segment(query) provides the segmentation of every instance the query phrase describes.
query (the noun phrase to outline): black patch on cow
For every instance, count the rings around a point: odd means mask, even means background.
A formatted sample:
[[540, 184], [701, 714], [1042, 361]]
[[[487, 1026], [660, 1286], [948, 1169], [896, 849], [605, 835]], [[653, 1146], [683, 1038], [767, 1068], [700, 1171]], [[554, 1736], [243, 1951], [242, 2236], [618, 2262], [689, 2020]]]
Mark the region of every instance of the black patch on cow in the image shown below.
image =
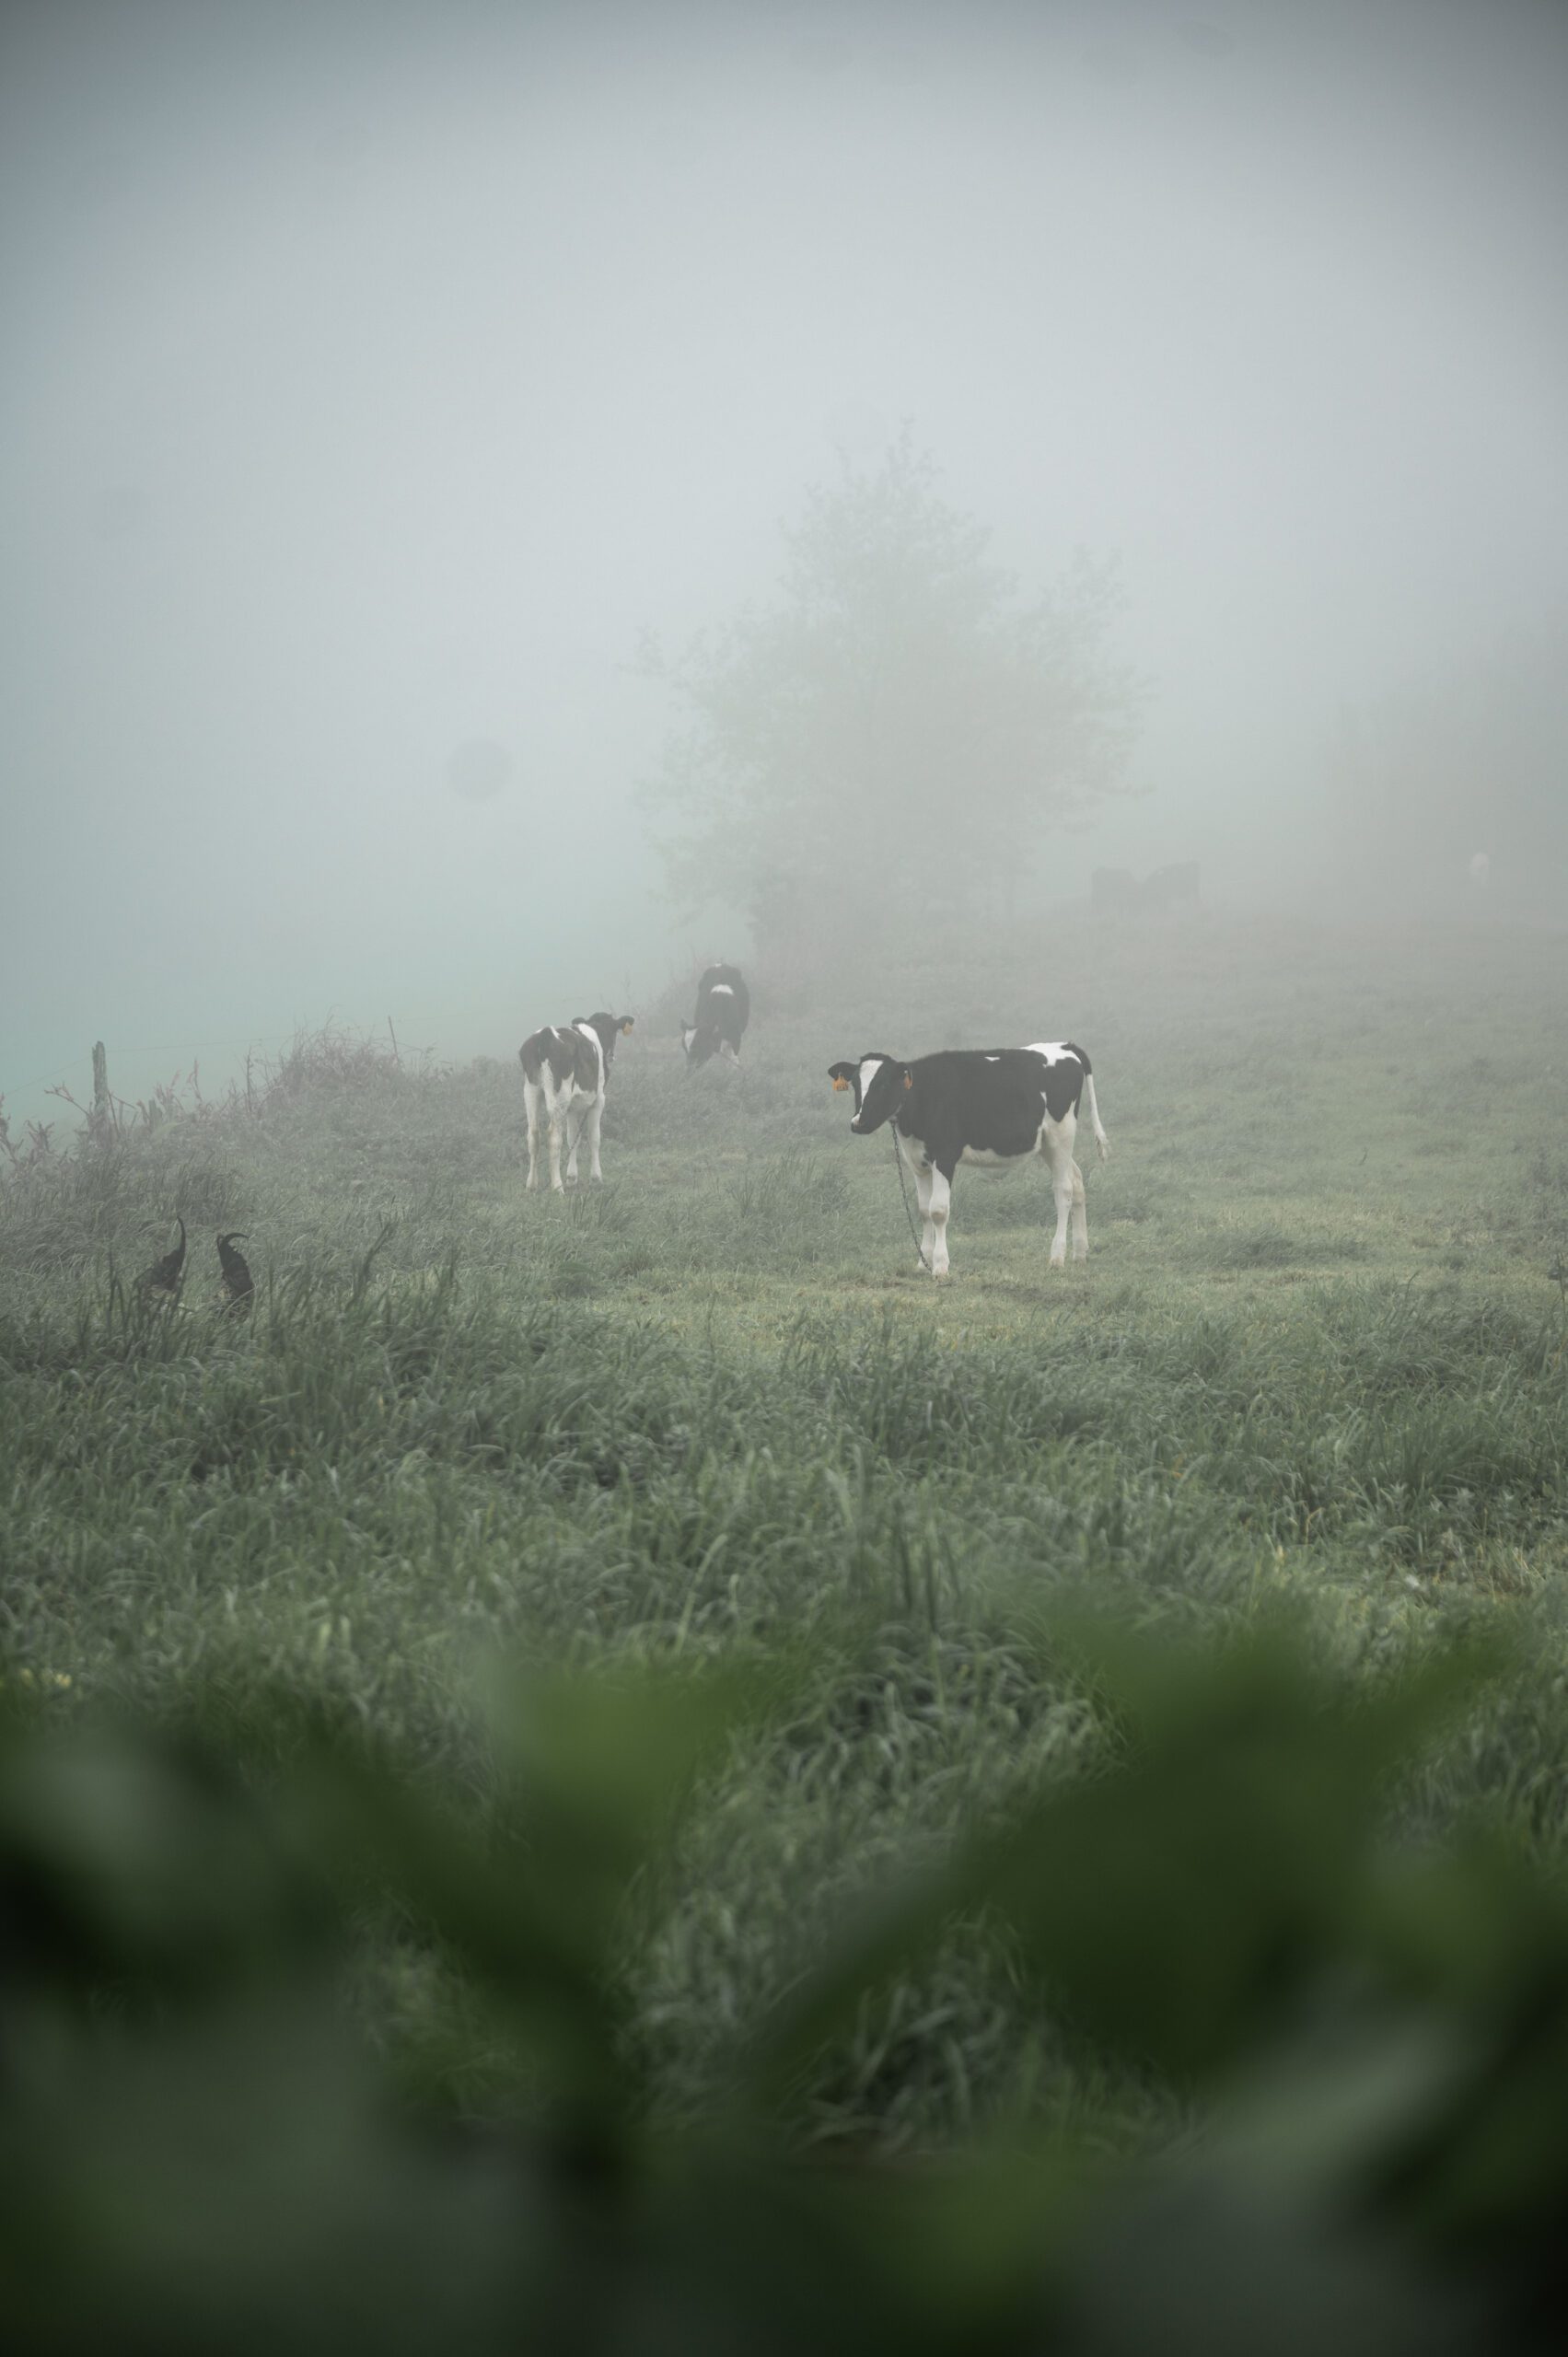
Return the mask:
[[1070, 1109], [1075, 1115], [1079, 1108], [1085, 1076], [1089, 1071], [1088, 1060], [1082, 1051], [1069, 1043], [1063, 1043], [1066, 1053], [1045, 1064], [1044, 1084], [1047, 1109], [1052, 1120], [1059, 1121]]
[[[1014, 1159], [1034, 1153], [1045, 1115], [1057, 1121], [1078, 1108], [1086, 1066], [1075, 1049], [1051, 1062], [1028, 1049], [943, 1051], [907, 1064], [883, 1058], [851, 1125], [858, 1134], [870, 1134], [889, 1121], [951, 1181], [966, 1148]], [[858, 1066], [841, 1064], [830, 1068], [830, 1076], [847, 1078], [858, 1096]]]
[[518, 1052], [525, 1077], [532, 1085], [539, 1085], [544, 1067], [548, 1065], [557, 1089], [569, 1079], [576, 1089], [591, 1092], [597, 1089], [598, 1070], [590, 1043], [575, 1027], [543, 1028], [528, 1037]]

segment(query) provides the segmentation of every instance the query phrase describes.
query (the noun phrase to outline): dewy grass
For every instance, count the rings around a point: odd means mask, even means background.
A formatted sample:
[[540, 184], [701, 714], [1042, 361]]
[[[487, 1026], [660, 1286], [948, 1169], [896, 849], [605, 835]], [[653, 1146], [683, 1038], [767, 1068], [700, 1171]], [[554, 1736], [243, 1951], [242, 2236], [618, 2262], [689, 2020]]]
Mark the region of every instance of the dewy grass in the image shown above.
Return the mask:
[[[606, 1122], [607, 1187], [561, 1201], [527, 1196], [515, 1074], [423, 1071], [353, 1043], [303, 1041], [248, 1098], [21, 1172], [0, 1190], [0, 1411], [6, 1674], [69, 1677], [61, 1708], [109, 1693], [174, 1714], [195, 1688], [222, 1693], [240, 1724], [279, 1680], [403, 1743], [459, 1795], [485, 1782], [463, 1701], [474, 1662], [502, 1643], [545, 1661], [711, 1660], [823, 1644], [821, 1690], [711, 1771], [683, 1840], [682, 1896], [654, 1943], [624, 1956], [630, 2022], [674, 2111], [708, 2100], [731, 2033], [772, 2003], [850, 1886], [912, 1840], [940, 1840], [1035, 1773], [1067, 1783], [1101, 1773], [1121, 1738], [1079, 1672], [1037, 1636], [1041, 1604], [1073, 1596], [1224, 1645], [1283, 1602], [1367, 1690], [1448, 1627], [1481, 1619], [1528, 1632], [1530, 1677], [1428, 1754], [1402, 1805], [1423, 1832], [1481, 1796], [1540, 1854], [1556, 1854], [1568, 1819], [1560, 1585], [1568, 1566], [1568, 1341], [1548, 1242], [1568, 1071], [1539, 985], [1504, 943], [1381, 952], [1232, 935], [1110, 945], [1088, 929], [943, 971], [881, 970], [861, 998], [835, 981], [819, 1014], [774, 1012], [761, 986], [743, 1072], [688, 1074], [639, 1029], [617, 1055]], [[807, 2071], [791, 2096], [803, 2132], [830, 2141], [932, 2144], [1014, 2108], [1099, 2121], [1111, 2143], [1164, 2137], [1179, 2109], [1157, 2079], [1100, 2055], [1023, 1987], [984, 1929], [952, 1933]], [[952, 1032], [996, 1044], [1070, 1025], [1093, 1053], [1113, 1159], [1089, 1175], [1089, 1263], [1050, 1273], [1046, 1189], [962, 1171], [954, 1192], [958, 1275], [939, 1290], [916, 1269], [888, 1157], [850, 1136], [825, 1065], [872, 1040], [916, 1052]], [[392, 1925], [359, 1997], [387, 2036], [416, 2047], [460, 2031], [461, 1998], [438, 1972], [405, 1976]], [[1488, 1082], [1489, 1130], [1455, 1116], [1452, 1075], [1503, 1027], [1516, 1053]], [[192, 1237], [179, 1304], [147, 1305], [131, 1284], [180, 1214]], [[224, 1315], [212, 1233], [242, 1228], [258, 1291], [247, 1320]]]

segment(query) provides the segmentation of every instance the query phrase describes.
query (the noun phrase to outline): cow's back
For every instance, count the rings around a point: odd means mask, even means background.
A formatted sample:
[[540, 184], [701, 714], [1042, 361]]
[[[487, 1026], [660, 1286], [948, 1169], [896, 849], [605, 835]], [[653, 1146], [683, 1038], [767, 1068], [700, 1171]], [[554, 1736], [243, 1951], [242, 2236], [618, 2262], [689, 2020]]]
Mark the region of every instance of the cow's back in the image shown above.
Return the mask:
[[548, 1086], [557, 1092], [568, 1086], [580, 1092], [591, 1094], [598, 1090], [600, 1074], [600, 1059], [595, 1039], [575, 1026], [555, 1028], [544, 1027], [529, 1035], [519, 1051], [519, 1060], [526, 1082], [534, 1086]]

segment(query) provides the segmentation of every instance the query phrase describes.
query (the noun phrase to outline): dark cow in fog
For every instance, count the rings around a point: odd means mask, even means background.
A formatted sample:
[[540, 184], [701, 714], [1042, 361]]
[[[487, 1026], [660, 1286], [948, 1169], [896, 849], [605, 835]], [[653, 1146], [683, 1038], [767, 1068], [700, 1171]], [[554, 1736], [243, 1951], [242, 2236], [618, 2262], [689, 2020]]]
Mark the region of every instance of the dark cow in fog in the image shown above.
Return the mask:
[[1039, 1156], [1050, 1165], [1057, 1217], [1049, 1264], [1064, 1266], [1070, 1223], [1074, 1260], [1087, 1255], [1086, 1195], [1074, 1148], [1080, 1108], [1090, 1124], [1100, 1160], [1107, 1156], [1109, 1142], [1099, 1121], [1089, 1057], [1070, 1040], [994, 1051], [946, 1051], [906, 1062], [879, 1052], [830, 1067], [834, 1089], [852, 1091], [856, 1104], [851, 1128], [865, 1135], [892, 1120], [897, 1147], [913, 1169], [923, 1225], [923, 1249], [935, 1277], [949, 1269], [946, 1239], [952, 1178], [960, 1162], [1001, 1170]]
[[1197, 862], [1183, 862], [1161, 867], [1139, 882], [1131, 870], [1097, 867], [1091, 873], [1091, 905], [1097, 912], [1115, 916], [1160, 915], [1200, 905], [1200, 869]]
[[1167, 865], [1151, 873], [1141, 888], [1140, 900], [1144, 910], [1159, 913], [1199, 905], [1199, 863], [1190, 861]]
[[590, 1151], [590, 1180], [603, 1182], [599, 1156], [599, 1135], [608, 1075], [617, 1039], [633, 1029], [633, 1018], [602, 1012], [559, 1028], [544, 1028], [528, 1036], [519, 1051], [527, 1118], [528, 1163], [528, 1189], [538, 1188], [537, 1149], [540, 1130], [548, 1122], [551, 1184], [555, 1191], [564, 1191], [561, 1169], [561, 1136], [566, 1130], [568, 1147], [566, 1179], [576, 1183], [578, 1144], [586, 1132]]
[[699, 979], [694, 1021], [682, 1028], [681, 1037], [688, 1070], [696, 1070], [716, 1053], [730, 1063], [738, 1062], [740, 1044], [749, 1023], [749, 1003], [748, 986], [737, 967], [717, 962], [708, 967]]

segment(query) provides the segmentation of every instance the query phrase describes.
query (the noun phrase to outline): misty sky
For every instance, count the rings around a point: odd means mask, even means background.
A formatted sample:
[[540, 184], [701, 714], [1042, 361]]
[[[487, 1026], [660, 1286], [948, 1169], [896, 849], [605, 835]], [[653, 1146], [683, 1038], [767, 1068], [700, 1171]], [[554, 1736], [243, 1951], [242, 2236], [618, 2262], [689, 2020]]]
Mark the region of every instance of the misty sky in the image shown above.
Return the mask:
[[667, 707], [628, 668], [645, 624], [671, 643], [771, 588], [784, 522], [842, 447], [871, 459], [905, 420], [1026, 581], [1049, 579], [1077, 544], [1120, 554], [1131, 603], [1123, 646], [1156, 688], [1135, 776], [1149, 795], [1060, 846], [1061, 891], [1081, 891], [1095, 859], [1201, 857], [1216, 888], [1267, 893], [1299, 864], [1308, 786], [1340, 705], [1431, 670], [1568, 600], [1568, 9], [1486, 0], [1152, 6], [287, 6], [13, 4], [0, 31], [0, 257], [7, 334], [0, 398], [0, 789], [6, 799], [0, 1085], [15, 1115], [105, 1036], [120, 1089], [325, 1017], [397, 1025], [406, 1043], [508, 1055], [533, 1023], [650, 993], [692, 951], [745, 951], [722, 923], [675, 927], [629, 797], [654, 767]]

